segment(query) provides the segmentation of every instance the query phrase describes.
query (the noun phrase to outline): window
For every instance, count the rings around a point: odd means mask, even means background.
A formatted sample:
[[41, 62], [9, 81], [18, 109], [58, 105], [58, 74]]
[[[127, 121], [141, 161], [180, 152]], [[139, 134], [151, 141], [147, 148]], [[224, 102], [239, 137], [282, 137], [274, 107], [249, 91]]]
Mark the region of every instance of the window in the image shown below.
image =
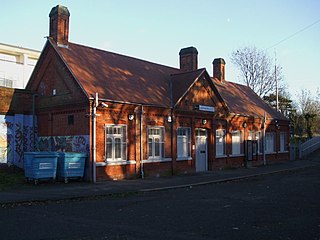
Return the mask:
[[74, 115], [68, 115], [68, 125], [74, 125]]
[[257, 142], [257, 151], [258, 153], [262, 153], [262, 145], [261, 136], [261, 132], [255, 132], [255, 139]]
[[148, 159], [160, 159], [164, 158], [164, 128], [162, 127], [149, 127], [148, 130]]
[[251, 130], [249, 130], [248, 133], [248, 140], [255, 140], [255, 132]]
[[182, 128], [182, 127], [177, 129], [177, 158], [187, 158], [191, 156], [191, 141], [190, 132], [190, 128]]
[[0, 86], [8, 87], [9, 88], [13, 88], [13, 80], [7, 79], [3, 77], [0, 76]]
[[219, 129], [217, 130], [216, 131], [216, 156], [222, 156], [226, 154], [225, 150], [226, 136], [226, 131], [223, 129]]
[[106, 125], [105, 130], [106, 134], [106, 136], [105, 157], [106, 161], [117, 161], [126, 160], [126, 126], [116, 125]]
[[287, 136], [286, 132], [280, 132], [280, 152], [284, 152], [287, 151]]
[[266, 153], [271, 153], [275, 152], [275, 142], [274, 133], [268, 132], [267, 134], [266, 132], [266, 136], [265, 143], [266, 143], [265, 148]]
[[243, 142], [241, 131], [237, 130], [238, 131], [232, 131], [232, 154], [234, 155], [241, 154], [243, 152], [242, 149], [242, 140]]
[[261, 136], [261, 132], [258, 131], [256, 132], [252, 130], [248, 132], [248, 140], [256, 141], [256, 145], [254, 145], [253, 149], [253, 153], [254, 155], [258, 153], [261, 153], [261, 148], [262, 150], [261, 143], [262, 145]]

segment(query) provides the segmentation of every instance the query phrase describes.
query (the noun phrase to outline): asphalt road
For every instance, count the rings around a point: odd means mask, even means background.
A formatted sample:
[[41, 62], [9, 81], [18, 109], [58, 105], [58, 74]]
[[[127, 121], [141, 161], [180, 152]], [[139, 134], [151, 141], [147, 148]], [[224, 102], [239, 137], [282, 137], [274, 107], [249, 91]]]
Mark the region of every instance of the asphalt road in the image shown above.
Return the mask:
[[320, 240], [320, 166], [295, 171], [275, 174], [242, 180], [218, 184], [212, 184], [188, 188], [109, 197], [78, 201], [65, 201], [46, 203], [27, 204], [15, 206], [7, 206], [0, 208], [0, 239], [79, 239], [83, 240], [92, 239], [130, 239], [134, 240], [153, 239], [181, 239], [185, 240], [192, 239], [228, 239], [247, 239], [261, 240], [266, 239], [305, 240]]

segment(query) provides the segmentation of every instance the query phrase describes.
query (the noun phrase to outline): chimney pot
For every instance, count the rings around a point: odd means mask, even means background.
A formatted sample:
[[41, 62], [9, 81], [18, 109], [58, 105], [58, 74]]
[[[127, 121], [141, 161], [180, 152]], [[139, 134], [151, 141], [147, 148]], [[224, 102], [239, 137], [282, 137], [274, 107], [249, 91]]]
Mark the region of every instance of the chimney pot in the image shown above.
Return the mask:
[[189, 47], [181, 49], [179, 53], [180, 57], [180, 69], [186, 72], [191, 71], [197, 70], [198, 68], [198, 52], [196, 48], [191, 46], [192, 47]]
[[49, 36], [52, 37], [57, 44], [66, 45], [68, 45], [69, 29], [69, 20], [70, 14], [66, 6], [58, 5], [57, 6], [52, 8], [49, 15], [50, 19], [50, 21]]
[[215, 78], [222, 82], [225, 81], [225, 62], [223, 58], [216, 58], [215, 60], [214, 58], [213, 65], [213, 78]]

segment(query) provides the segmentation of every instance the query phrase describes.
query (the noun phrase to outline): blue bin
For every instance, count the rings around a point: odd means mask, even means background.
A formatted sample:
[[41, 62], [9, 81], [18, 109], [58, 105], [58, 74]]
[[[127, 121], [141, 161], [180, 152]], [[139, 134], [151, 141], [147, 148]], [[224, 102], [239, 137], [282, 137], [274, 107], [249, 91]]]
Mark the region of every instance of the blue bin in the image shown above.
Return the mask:
[[51, 179], [55, 180], [56, 178], [57, 166], [58, 154], [54, 152], [25, 152], [24, 155], [24, 166], [25, 176], [27, 180], [27, 181], [34, 180], [35, 184], [37, 184], [39, 179]]
[[68, 181], [68, 179], [73, 178], [80, 178], [82, 179], [84, 175], [84, 170], [85, 162], [87, 155], [84, 153], [63, 152], [62, 152], [58, 152], [59, 155], [57, 169], [57, 177], [59, 178], [63, 178], [66, 184]]

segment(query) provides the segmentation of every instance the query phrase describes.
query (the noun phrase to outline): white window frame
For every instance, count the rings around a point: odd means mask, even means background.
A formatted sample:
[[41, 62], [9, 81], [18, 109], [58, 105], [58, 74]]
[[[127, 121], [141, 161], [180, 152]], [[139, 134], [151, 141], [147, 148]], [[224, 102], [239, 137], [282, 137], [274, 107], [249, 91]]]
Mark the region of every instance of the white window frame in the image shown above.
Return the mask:
[[216, 132], [215, 136], [216, 140], [216, 157], [226, 156], [226, 130], [224, 129], [217, 129]]
[[261, 131], [257, 131], [251, 130], [249, 131], [248, 132], [248, 140], [256, 141], [256, 148], [253, 148], [253, 153], [254, 155], [258, 153], [259, 154], [263, 153], [261, 151], [262, 147], [261, 146], [262, 141], [261, 140]]
[[254, 134], [254, 140], [258, 141], [257, 142], [257, 149], [256, 149], [258, 154], [261, 154], [262, 152], [262, 148], [263, 150], [262, 145], [262, 132], [260, 131], [256, 131]]
[[239, 155], [243, 154], [243, 134], [241, 130], [234, 130], [231, 132], [232, 136], [232, 155]]
[[187, 127], [178, 127], [177, 130], [177, 160], [181, 160], [190, 159], [191, 157], [191, 128]]
[[[165, 157], [165, 153], [164, 138], [165, 134], [164, 131], [164, 127], [158, 126], [149, 126], [147, 129], [147, 148], [148, 160], [163, 160]], [[157, 144], [159, 148], [157, 151]]]
[[287, 133], [285, 132], [280, 132], [280, 136], [279, 134], [280, 140], [280, 152], [287, 152]]
[[[110, 125], [105, 125], [105, 162], [116, 162], [121, 161], [119, 162], [127, 161], [127, 141], [126, 143], [127, 135], [127, 127], [126, 125], [122, 125], [108, 124]], [[120, 152], [117, 152], [116, 149], [117, 144], [120, 144]], [[111, 148], [109, 148], [108, 144], [111, 144]], [[120, 139], [120, 143], [116, 141]], [[109, 143], [108, 140], [112, 140]]]
[[266, 132], [265, 139], [265, 152], [268, 153], [275, 153], [275, 133], [273, 132]]

